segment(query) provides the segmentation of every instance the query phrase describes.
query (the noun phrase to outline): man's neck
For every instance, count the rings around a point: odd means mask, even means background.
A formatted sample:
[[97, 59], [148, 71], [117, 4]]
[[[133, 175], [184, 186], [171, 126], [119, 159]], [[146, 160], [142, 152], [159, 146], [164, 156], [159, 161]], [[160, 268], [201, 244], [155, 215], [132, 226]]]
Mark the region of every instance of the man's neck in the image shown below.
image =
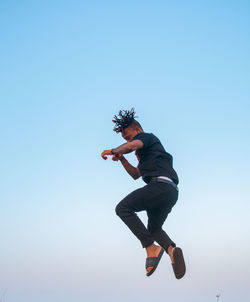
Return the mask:
[[136, 132], [132, 139], [139, 134], [145, 132], [143, 130], [140, 130], [136, 131]]

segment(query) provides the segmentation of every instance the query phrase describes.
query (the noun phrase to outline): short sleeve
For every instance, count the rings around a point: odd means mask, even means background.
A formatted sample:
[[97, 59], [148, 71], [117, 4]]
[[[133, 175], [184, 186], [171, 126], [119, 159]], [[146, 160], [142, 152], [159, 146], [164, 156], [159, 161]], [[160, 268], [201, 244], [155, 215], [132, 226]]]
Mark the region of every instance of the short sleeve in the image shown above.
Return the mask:
[[142, 147], [144, 148], [148, 148], [152, 143], [152, 136], [148, 133], [140, 133], [134, 137], [133, 140], [140, 140], [142, 141], [144, 146]]

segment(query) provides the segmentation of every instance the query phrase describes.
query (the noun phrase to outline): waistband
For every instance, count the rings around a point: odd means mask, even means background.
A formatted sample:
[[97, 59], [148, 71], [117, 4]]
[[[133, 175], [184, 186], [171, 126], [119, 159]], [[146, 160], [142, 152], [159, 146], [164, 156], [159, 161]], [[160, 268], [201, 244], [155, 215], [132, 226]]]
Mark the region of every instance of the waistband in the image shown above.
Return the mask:
[[178, 191], [178, 187], [177, 186], [173, 181], [173, 180], [165, 176], [160, 176], [156, 177], [152, 177], [150, 181], [158, 181], [168, 183], [171, 185]]

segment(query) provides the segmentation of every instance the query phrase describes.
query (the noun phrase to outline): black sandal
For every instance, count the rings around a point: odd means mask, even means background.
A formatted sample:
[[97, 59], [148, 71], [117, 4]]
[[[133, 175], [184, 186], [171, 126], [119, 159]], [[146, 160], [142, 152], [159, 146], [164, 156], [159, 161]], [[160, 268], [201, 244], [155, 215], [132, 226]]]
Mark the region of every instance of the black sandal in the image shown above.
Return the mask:
[[149, 276], [153, 274], [153, 273], [156, 269], [159, 263], [164, 252], [164, 249], [162, 248], [158, 256], [159, 257], [150, 257], [146, 258], [146, 270], [149, 267], [153, 267], [153, 268], [150, 272], [145, 275]]
[[186, 269], [185, 263], [183, 255], [181, 248], [175, 247], [173, 253], [174, 263], [172, 263], [173, 270], [176, 278], [179, 279], [180, 279], [185, 275]]

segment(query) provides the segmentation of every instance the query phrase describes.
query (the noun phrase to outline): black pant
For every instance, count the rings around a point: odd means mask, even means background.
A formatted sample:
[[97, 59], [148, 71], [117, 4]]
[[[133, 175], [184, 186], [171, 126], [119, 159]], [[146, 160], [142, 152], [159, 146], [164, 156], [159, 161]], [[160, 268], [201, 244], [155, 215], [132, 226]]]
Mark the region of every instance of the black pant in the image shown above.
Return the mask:
[[[158, 181], [152, 181], [147, 185], [134, 191], [122, 200], [116, 207], [116, 213], [124, 222], [141, 242], [143, 247], [147, 247], [154, 243], [155, 241], [166, 250], [170, 245], [174, 247], [177, 245], [173, 242], [162, 228], [162, 226], [167, 217], [178, 198], [178, 191], [170, 184]], [[146, 210], [148, 218], [148, 224], [147, 229], [144, 225], [135, 212], [138, 212]]]

